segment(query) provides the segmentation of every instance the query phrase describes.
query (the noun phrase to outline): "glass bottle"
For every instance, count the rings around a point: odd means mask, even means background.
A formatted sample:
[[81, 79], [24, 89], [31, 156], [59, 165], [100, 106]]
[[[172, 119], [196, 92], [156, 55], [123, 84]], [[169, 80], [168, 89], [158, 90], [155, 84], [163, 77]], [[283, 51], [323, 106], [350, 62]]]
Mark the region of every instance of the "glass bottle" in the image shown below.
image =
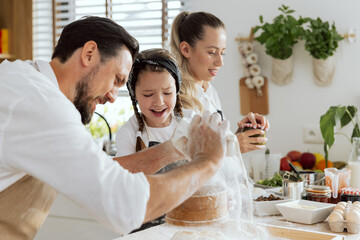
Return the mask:
[[359, 137], [356, 137], [352, 138], [352, 146], [348, 161], [348, 168], [351, 169], [352, 173], [351, 174], [351, 178], [350, 185], [351, 187], [360, 188], [360, 139]]

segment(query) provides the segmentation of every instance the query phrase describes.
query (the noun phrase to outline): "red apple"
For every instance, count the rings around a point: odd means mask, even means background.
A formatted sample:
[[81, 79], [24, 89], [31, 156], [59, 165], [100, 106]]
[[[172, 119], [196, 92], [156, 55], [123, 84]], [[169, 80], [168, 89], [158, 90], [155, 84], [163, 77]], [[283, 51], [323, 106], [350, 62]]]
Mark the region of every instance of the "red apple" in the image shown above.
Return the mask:
[[314, 154], [309, 152], [305, 152], [301, 154], [299, 162], [305, 170], [306, 169], [311, 169], [315, 166], [316, 160], [316, 158]]
[[300, 157], [302, 153], [299, 151], [294, 150], [289, 152], [288, 151], [287, 155], [291, 160], [292, 161], [299, 161], [300, 159]]
[[284, 156], [286, 157], [281, 158], [280, 166], [280, 170], [283, 171], [291, 171], [291, 168], [288, 162], [288, 160], [291, 161], [291, 160], [288, 156]]

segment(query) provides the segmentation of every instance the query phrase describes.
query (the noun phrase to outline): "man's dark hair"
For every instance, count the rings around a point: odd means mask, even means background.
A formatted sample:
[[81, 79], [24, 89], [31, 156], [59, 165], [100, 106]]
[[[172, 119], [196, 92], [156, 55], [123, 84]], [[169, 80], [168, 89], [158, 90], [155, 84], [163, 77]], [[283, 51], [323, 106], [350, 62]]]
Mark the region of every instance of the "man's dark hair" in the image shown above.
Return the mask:
[[66, 62], [77, 49], [83, 47], [85, 43], [92, 40], [96, 42], [101, 56], [101, 62], [107, 61], [108, 59], [117, 55], [119, 49], [125, 45], [130, 51], [134, 60], [139, 50], [139, 42], [133, 37], [122, 27], [113, 21], [107, 18], [93, 16], [89, 16], [73, 22], [65, 26], [61, 34], [52, 56], [52, 59], [59, 58], [60, 62], [62, 63]]

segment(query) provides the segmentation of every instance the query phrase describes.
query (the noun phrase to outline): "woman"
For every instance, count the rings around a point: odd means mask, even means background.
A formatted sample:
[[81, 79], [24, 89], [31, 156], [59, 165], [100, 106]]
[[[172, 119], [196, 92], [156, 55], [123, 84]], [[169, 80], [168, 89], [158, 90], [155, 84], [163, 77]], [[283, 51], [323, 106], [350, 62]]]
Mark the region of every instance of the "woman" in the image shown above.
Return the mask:
[[[225, 26], [221, 20], [212, 14], [204, 12], [191, 12], [183, 11], [174, 20], [172, 27], [170, 47], [173, 54], [175, 56], [180, 67], [183, 81], [180, 90], [180, 95], [182, 102], [184, 108], [193, 110], [199, 113], [206, 111], [214, 112], [218, 111], [223, 118], [223, 115], [220, 100], [216, 91], [210, 82], [214, 79], [220, 69], [223, 65], [223, 55], [225, 54], [226, 42], [226, 35]], [[270, 125], [267, 119], [263, 116], [259, 114], [250, 113], [238, 123], [239, 127], [244, 123], [249, 122], [254, 125], [259, 124], [261, 125], [260, 129], [255, 129], [240, 133], [236, 133], [240, 145], [240, 149], [242, 153], [264, 148], [267, 138], [263, 137], [249, 137], [258, 134], [263, 135], [265, 130], [269, 129]]]

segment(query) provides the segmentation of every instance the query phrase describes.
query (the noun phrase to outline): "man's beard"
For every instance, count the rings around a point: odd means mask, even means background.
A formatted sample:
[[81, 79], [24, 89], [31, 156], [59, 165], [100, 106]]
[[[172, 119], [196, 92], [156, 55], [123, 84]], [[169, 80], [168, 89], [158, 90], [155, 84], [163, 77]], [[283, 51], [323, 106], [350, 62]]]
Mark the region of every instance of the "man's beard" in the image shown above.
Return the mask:
[[84, 125], [88, 124], [91, 121], [93, 113], [92, 108], [92, 101], [94, 101], [93, 97], [88, 95], [90, 88], [92, 87], [95, 76], [99, 70], [99, 66], [96, 66], [86, 75], [82, 77], [76, 86], [76, 94], [74, 100], [74, 104], [76, 108], [77, 108], [81, 115], [81, 120]]

